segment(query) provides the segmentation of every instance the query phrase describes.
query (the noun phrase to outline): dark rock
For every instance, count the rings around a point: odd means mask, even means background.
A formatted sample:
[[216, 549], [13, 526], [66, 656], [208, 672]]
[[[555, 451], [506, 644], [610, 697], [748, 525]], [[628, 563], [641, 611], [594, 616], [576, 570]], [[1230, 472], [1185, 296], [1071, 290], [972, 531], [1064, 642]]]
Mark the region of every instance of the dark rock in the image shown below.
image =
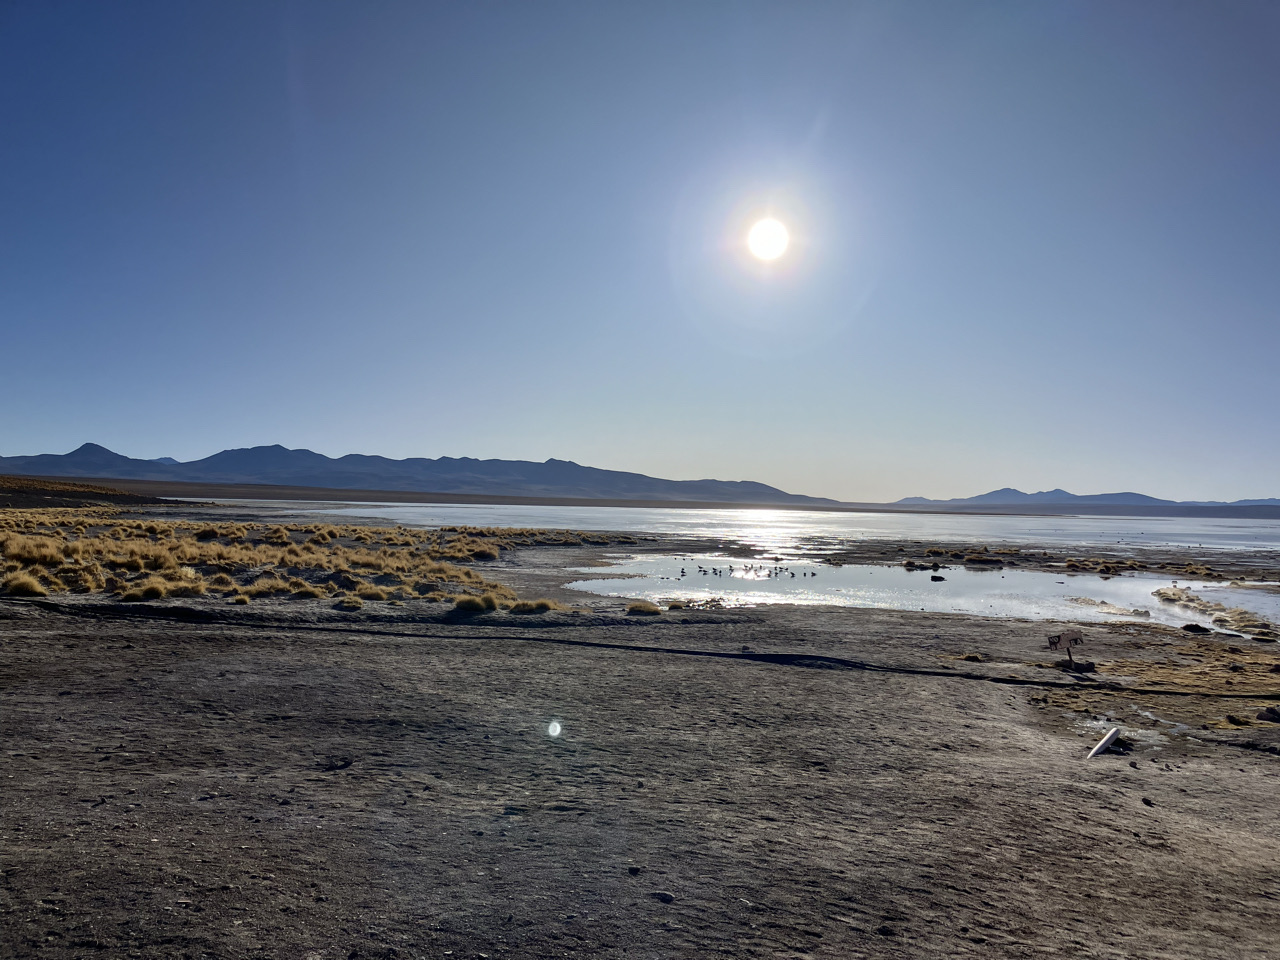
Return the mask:
[[1196, 623], [1186, 623], [1181, 628], [1182, 630], [1190, 633], [1199, 634], [1206, 634], [1212, 632], [1210, 629]]
[[1144, 805], [1149, 807], [1153, 807], [1154, 803], [1151, 799], [1146, 797], [1142, 797], [1141, 800]]
[[1228, 723], [1237, 726], [1244, 726], [1249, 725], [1249, 721], [1234, 715], [1227, 715], [1226, 719]]
[[945, 577], [938, 575], [932, 575], [929, 579], [933, 582], [943, 582], [947, 579]]
[[1280, 723], [1280, 711], [1276, 707], [1268, 706], [1261, 711], [1256, 715], [1256, 719], [1269, 722]]
[[1139, 764], [1135, 761], [1130, 761], [1129, 766], [1134, 769], [1139, 769]]
[[883, 924], [875, 929], [875, 934], [885, 937], [891, 937], [896, 935], [896, 930], [887, 924]]
[[651, 894], [654, 898], [665, 904], [673, 903], [675, 898], [673, 894], [665, 891], [656, 891]]
[[628, 873], [632, 876], [637, 876], [641, 871], [641, 867], [633, 865], [628, 867]]

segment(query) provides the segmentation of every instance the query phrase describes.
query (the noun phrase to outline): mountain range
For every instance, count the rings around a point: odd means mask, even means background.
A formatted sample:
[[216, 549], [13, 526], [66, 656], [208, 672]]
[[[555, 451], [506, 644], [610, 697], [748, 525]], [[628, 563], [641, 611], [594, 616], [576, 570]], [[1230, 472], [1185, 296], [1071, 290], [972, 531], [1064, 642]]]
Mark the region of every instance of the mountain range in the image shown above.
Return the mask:
[[896, 501], [896, 505], [911, 506], [1033, 506], [1141, 506], [1146, 507], [1169, 506], [1280, 506], [1280, 498], [1228, 501], [1172, 501], [1132, 492], [1086, 495], [1076, 495], [1061, 489], [1028, 493], [1011, 488], [1002, 488], [978, 496], [945, 500], [936, 500], [920, 497], [910, 497]]
[[790, 494], [766, 484], [748, 481], [696, 480], [666, 480], [633, 473], [595, 468], [555, 459], [540, 462], [463, 458], [414, 458], [398, 460], [378, 456], [348, 455], [334, 459], [305, 449], [291, 450], [279, 445], [226, 450], [200, 460], [181, 462], [166, 457], [152, 460], [131, 459], [91, 442], [67, 454], [0, 457], [0, 473], [31, 476], [314, 487], [353, 490], [409, 491], [447, 494], [594, 499], [779, 504], [822, 506], [835, 505], [835, 500]]
[[[1134, 492], [1078, 495], [1059, 489], [1029, 493], [1006, 487], [973, 497], [938, 500], [911, 496], [890, 504], [846, 504], [832, 499], [792, 494], [757, 481], [669, 480], [634, 473], [601, 469], [552, 458], [544, 462], [444, 457], [398, 459], [354, 454], [333, 458], [307, 450], [274, 445], [226, 450], [203, 459], [185, 462], [166, 457], [147, 460], [128, 457], [88, 442], [70, 453], [0, 457], [0, 474], [135, 481], [141, 489], [150, 484], [217, 484], [395, 493], [417, 493], [480, 498], [484, 497], [775, 505], [819, 509], [889, 509], [936, 512], [1154, 514], [1177, 515], [1216, 515], [1280, 517], [1280, 499], [1217, 501], [1169, 501]], [[256, 496], [255, 492], [235, 493], [229, 489], [200, 493], [169, 493], [151, 488], [136, 491], [161, 496]], [[261, 496], [295, 496], [287, 491], [262, 491]]]

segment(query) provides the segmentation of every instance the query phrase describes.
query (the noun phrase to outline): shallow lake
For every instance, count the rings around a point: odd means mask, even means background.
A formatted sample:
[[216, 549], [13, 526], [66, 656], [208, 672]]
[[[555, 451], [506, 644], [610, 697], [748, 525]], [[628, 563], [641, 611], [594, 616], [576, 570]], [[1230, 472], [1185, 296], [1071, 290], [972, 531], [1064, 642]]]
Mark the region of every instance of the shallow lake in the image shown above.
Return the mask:
[[735, 540], [787, 558], [826, 551], [839, 541], [909, 539], [932, 542], [1033, 543], [1087, 546], [1094, 545], [1172, 546], [1215, 550], [1280, 549], [1280, 521], [1247, 519], [1066, 516], [1048, 517], [889, 513], [858, 513], [757, 509], [708, 509], [356, 503], [317, 503], [254, 501], [257, 506], [354, 522], [424, 526], [462, 525], [548, 528], [664, 534], [685, 537], [711, 537]]
[[[1014, 570], [978, 570], [961, 567], [912, 571], [900, 566], [854, 565], [835, 567], [803, 559], [778, 563], [751, 563], [718, 555], [695, 554], [663, 556], [619, 556], [606, 572], [627, 577], [598, 578], [603, 568], [582, 568], [573, 572], [596, 575], [568, 584], [571, 588], [605, 596], [632, 597], [663, 603], [673, 600], [718, 600], [727, 606], [785, 603], [835, 605], [1035, 619], [1095, 621], [1122, 619], [1149, 620], [1175, 625], [1194, 622], [1209, 626], [1209, 617], [1156, 599], [1152, 591], [1174, 583], [1171, 579], [1141, 575], [1107, 577]], [[1242, 606], [1265, 615], [1267, 607], [1280, 607], [1275, 593], [1182, 580], [1177, 584], [1228, 606]], [[1149, 616], [1134, 615], [1133, 610], [1146, 610]]]

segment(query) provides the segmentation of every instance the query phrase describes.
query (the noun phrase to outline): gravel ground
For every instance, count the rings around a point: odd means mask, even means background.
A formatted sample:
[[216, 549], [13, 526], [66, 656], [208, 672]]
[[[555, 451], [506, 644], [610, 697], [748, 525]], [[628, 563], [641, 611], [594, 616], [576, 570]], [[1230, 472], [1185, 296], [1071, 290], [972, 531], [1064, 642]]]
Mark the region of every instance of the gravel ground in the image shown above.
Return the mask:
[[[132, 606], [14, 601], [0, 603], [0, 704], [6, 765], [0, 802], [0, 956], [361, 958], [366, 957], [1272, 957], [1280, 940], [1279, 726], [1255, 721], [1237, 730], [1220, 716], [1264, 705], [1277, 685], [1199, 687], [1185, 695], [1107, 671], [1109, 663], [1162, 665], [1210, 642], [1158, 627], [1088, 626], [1085, 645], [1101, 673], [1080, 680], [1043, 661], [1046, 624], [852, 609], [784, 608], [629, 617], [595, 597], [595, 613], [457, 618], [421, 605], [338, 614], [317, 602]], [[1083, 759], [1102, 730], [1123, 724], [1130, 752]], [[1273, 647], [1231, 656], [1264, 671]], [[551, 573], [525, 570], [525, 580], [555, 590]]]

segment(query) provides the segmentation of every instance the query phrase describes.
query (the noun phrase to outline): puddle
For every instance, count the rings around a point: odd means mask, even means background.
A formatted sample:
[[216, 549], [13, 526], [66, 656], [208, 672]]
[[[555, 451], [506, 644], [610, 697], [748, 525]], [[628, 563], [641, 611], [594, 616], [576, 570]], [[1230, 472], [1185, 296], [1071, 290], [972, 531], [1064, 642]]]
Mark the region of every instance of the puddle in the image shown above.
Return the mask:
[[[853, 565], [834, 567], [800, 559], [779, 564], [755, 563], [714, 555], [680, 556], [618, 556], [608, 570], [614, 579], [585, 579], [569, 584], [570, 588], [605, 596], [643, 598], [654, 602], [718, 600], [726, 606], [777, 604], [833, 605], [965, 614], [983, 616], [1094, 622], [1121, 619], [1158, 622], [1176, 626], [1191, 622], [1210, 625], [1209, 616], [1154, 599], [1152, 591], [1176, 583], [1171, 579], [1140, 574], [1110, 577], [1015, 570], [978, 570], [961, 567], [911, 571], [899, 566]], [[1177, 584], [1199, 594], [1211, 585], [1216, 598], [1230, 606], [1251, 606], [1252, 590], [1179, 579]], [[599, 575], [601, 568], [578, 568], [573, 572]]]

